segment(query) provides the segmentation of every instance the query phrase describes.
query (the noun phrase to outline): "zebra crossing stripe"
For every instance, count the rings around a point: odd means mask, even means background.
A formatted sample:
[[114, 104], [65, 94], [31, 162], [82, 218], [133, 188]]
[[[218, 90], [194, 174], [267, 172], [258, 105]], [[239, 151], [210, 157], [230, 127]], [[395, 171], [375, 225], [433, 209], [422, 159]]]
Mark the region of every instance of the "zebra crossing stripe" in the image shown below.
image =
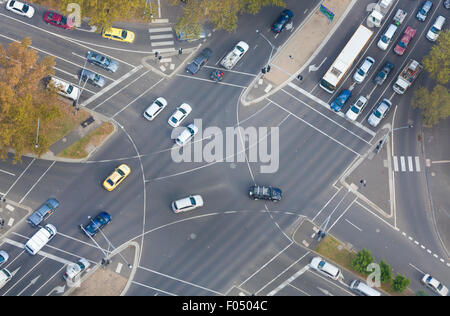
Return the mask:
[[149, 29], [149, 32], [152, 33], [167, 32], [172, 32], [172, 28], [170, 27], [166, 27], [164, 28], [153, 28]]
[[419, 172], [421, 171], [420, 164], [420, 160], [418, 156], [415, 157], [416, 171]]
[[174, 45], [174, 42], [172, 41], [168, 41], [164, 42], [153, 42], [152, 41], [151, 46], [165, 46]]
[[154, 40], [163, 39], [171, 38], [172, 40], [173, 36], [172, 34], [164, 34], [162, 35], [155, 35], [151, 36], [153, 35], [150, 36], [150, 40]]
[[392, 157], [395, 159], [393, 159], [394, 163], [394, 171], [397, 172], [399, 171], [398, 166], [398, 161], [397, 156]]
[[400, 157], [401, 167], [401, 171], [404, 172], [406, 171], [405, 161], [405, 157], [403, 156]]
[[414, 170], [413, 165], [413, 161], [411, 156], [408, 156], [408, 162], [409, 172], [413, 172]]

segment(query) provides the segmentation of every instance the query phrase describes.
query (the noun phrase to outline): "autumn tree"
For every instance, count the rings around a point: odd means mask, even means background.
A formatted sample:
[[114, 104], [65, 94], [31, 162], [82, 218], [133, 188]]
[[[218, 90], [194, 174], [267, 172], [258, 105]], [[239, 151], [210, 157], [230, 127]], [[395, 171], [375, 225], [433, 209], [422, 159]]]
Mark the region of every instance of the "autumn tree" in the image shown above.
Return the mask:
[[422, 62], [426, 71], [429, 72], [431, 78], [435, 80], [440, 84], [443, 85], [447, 84], [450, 80], [450, 30], [447, 29], [446, 31], [440, 33], [437, 41], [437, 45], [433, 45], [429, 54], [424, 57]]
[[[179, 35], [182, 31], [189, 37], [199, 37], [202, 25], [206, 22], [211, 22], [216, 29], [222, 29], [231, 32], [236, 30], [237, 26], [238, 16], [245, 13], [256, 14], [260, 11], [262, 7], [271, 5], [276, 6], [283, 7], [287, 6], [283, 0], [188, 0], [185, 5], [182, 15], [179, 19], [175, 26], [175, 30]], [[181, 1], [175, 0], [171, 0], [171, 5], [179, 5]]]
[[50, 145], [46, 134], [39, 134], [39, 147], [35, 149], [37, 119], [40, 118], [40, 123], [44, 126], [60, 115], [59, 109], [55, 106], [57, 99], [55, 91], [43, 89], [41, 82], [43, 78], [53, 74], [54, 61], [52, 57], [39, 58], [36, 51], [30, 48], [31, 38], [25, 38], [20, 42], [11, 42], [6, 49], [0, 45], [0, 159], [6, 159], [8, 151], [12, 149], [15, 153], [15, 161], [19, 160], [24, 153], [32, 151], [39, 155], [47, 151]]
[[421, 108], [424, 119], [424, 123], [429, 126], [432, 126], [436, 124], [441, 120], [446, 118], [450, 116], [450, 95], [449, 90], [445, 87], [441, 85], [436, 85], [431, 92], [426, 87], [421, 87], [415, 90], [412, 101], [412, 106], [415, 108]]

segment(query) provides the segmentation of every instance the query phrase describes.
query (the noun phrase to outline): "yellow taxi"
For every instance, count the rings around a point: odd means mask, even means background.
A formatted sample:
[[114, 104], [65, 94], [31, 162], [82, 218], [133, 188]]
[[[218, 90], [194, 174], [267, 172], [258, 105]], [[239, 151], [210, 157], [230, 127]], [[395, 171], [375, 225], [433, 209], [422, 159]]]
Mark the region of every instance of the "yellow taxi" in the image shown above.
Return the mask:
[[130, 174], [131, 170], [129, 166], [125, 164], [121, 164], [116, 168], [108, 178], [103, 182], [103, 186], [106, 190], [111, 191], [115, 189], [126, 177]]
[[135, 38], [135, 33], [128, 30], [118, 28], [114, 28], [112, 27], [110, 28], [102, 31], [102, 37], [105, 38], [122, 42], [133, 43]]

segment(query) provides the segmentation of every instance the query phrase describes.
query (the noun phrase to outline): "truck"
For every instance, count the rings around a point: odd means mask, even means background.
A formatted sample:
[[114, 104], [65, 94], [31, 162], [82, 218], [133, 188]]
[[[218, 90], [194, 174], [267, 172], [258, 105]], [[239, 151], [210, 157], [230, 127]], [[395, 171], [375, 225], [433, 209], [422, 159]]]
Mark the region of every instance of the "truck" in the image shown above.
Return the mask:
[[397, 81], [394, 83], [393, 88], [394, 91], [399, 94], [404, 94], [408, 87], [411, 86], [420, 73], [422, 71], [423, 67], [420, 63], [415, 60], [411, 59], [401, 72], [398, 77]]
[[243, 41], [239, 41], [235, 46], [221, 61], [220, 64], [225, 68], [229, 70], [232, 69], [248, 50], [249, 49], [249, 45]]
[[368, 15], [367, 22], [368, 26], [374, 25], [376, 27], [380, 27], [385, 16], [388, 14], [389, 10], [394, 2], [394, 0], [379, 0], [373, 7], [372, 11], [369, 16]]

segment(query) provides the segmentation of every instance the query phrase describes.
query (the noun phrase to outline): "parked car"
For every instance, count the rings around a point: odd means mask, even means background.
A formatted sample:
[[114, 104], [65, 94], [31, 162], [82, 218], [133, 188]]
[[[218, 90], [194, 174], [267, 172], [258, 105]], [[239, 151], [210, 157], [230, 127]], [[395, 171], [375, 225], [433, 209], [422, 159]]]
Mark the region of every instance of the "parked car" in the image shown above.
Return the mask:
[[174, 127], [178, 127], [181, 123], [189, 114], [192, 110], [191, 106], [186, 103], [183, 103], [178, 107], [169, 119], [168, 122], [170, 126]]
[[91, 218], [89, 222], [82, 230], [88, 235], [92, 237], [93, 236], [101, 229], [111, 222], [111, 215], [106, 212], [100, 212], [95, 218]]
[[171, 207], [173, 211], [173, 212], [178, 213], [183, 212], [190, 211], [203, 206], [204, 205], [203, 198], [199, 195], [191, 195], [189, 196], [172, 202]]
[[0, 265], [8, 261], [9, 257], [9, 255], [5, 252], [7, 251], [0, 250]]
[[329, 263], [328, 263], [320, 257], [314, 257], [311, 261], [309, 266], [322, 274], [335, 280], [336, 280], [342, 277], [342, 274], [339, 268]]
[[93, 85], [98, 87], [101, 88], [106, 84], [106, 81], [104, 77], [98, 74], [86, 69], [82, 69], [80, 73], [79, 74], [79, 78], [80, 78], [84, 81], [86, 81]]
[[56, 88], [57, 89], [57, 93], [61, 95], [74, 101], [78, 99], [80, 91], [80, 89], [76, 86], [64, 80], [55, 77], [51, 77], [47, 85], [47, 87], [52, 86]]
[[122, 164], [115, 168], [114, 171], [103, 181], [103, 186], [106, 190], [111, 191], [115, 189], [131, 172], [131, 168], [127, 165], [126, 164]]
[[12, 276], [12, 274], [5, 268], [0, 270], [0, 289], [3, 288], [4, 285], [11, 280]]
[[100, 67], [108, 71], [113, 72], [113, 73], [117, 71], [119, 66], [117, 62], [105, 56], [92, 51], [88, 51], [87, 54], [87, 61]]
[[32, 255], [36, 255], [57, 233], [57, 231], [55, 226], [50, 224], [46, 224], [46, 225], [38, 230], [26, 243], [24, 247], [26, 251]]
[[436, 41], [445, 23], [446, 19], [444, 16], [440, 15], [436, 18], [436, 19], [434, 23], [429, 29], [429, 30], [426, 35], [426, 38], [431, 41], [433, 42]]
[[147, 120], [152, 121], [167, 105], [168, 104], [166, 100], [162, 97], [158, 97], [144, 112], [143, 115]]
[[264, 186], [254, 185], [249, 188], [249, 192], [248, 193], [250, 198], [254, 200], [260, 200], [258, 199], [269, 200], [275, 202], [281, 201], [282, 197], [282, 191], [278, 188], [277, 188], [270, 186]]
[[205, 48], [191, 63], [187, 65], [187, 66], [186, 70], [192, 74], [196, 74], [202, 67], [202, 66], [206, 64], [209, 59], [212, 55], [212, 53], [211, 49], [207, 48]]
[[448, 294], [448, 288], [441, 283], [436, 279], [430, 275], [429, 274], [425, 274], [422, 279], [422, 282], [428, 287], [438, 294], [442, 296], [447, 296]]
[[184, 145], [188, 142], [198, 133], [198, 128], [193, 124], [191, 124], [186, 127], [185, 128], [176, 139], [175, 141], [179, 146], [183, 146]]
[[420, 21], [425, 21], [429, 12], [431, 9], [433, 4], [432, 2], [428, 0], [429, 1], [425, 1], [422, 6], [419, 10], [416, 15], [416, 18]]
[[350, 107], [346, 113], [346, 117], [351, 120], [354, 121], [357, 119], [360, 114], [367, 103], [367, 98], [363, 96], [360, 96], [354, 104]]
[[288, 9], [284, 9], [278, 18], [273, 24], [272, 27], [272, 31], [274, 31], [276, 33], [280, 33], [292, 19], [294, 15], [292, 11]]
[[67, 29], [71, 29], [75, 24], [73, 20], [66, 17], [55, 12], [50, 11], [46, 11], [44, 15], [44, 21], [48, 24], [50, 24], [60, 28]]
[[357, 83], [362, 83], [373, 66], [375, 62], [375, 61], [372, 57], [368, 56], [367, 56], [361, 65], [357, 70], [354, 75], [353, 78]]
[[378, 126], [382, 119], [386, 116], [392, 105], [392, 103], [387, 99], [383, 99], [379, 104], [374, 110], [372, 114], [369, 116], [368, 121], [369, 124], [374, 127]]
[[406, 50], [408, 45], [415, 35], [417, 30], [411, 27], [409, 25], [404, 32], [404, 33], [401, 39], [395, 47], [394, 50], [395, 53], [401, 56], [402, 55], [403, 55]]
[[445, 0], [443, 3], [443, 4], [446, 9], [450, 9], [450, 0]]
[[394, 67], [394, 64], [388, 61], [386, 61], [386, 62], [374, 78], [374, 83], [378, 85], [382, 85]]
[[331, 107], [335, 112], [339, 112], [343, 107], [351, 95], [351, 91], [347, 89], [345, 89], [340, 93], [336, 99], [332, 102]]
[[33, 226], [37, 226], [43, 221], [52, 215], [54, 212], [59, 206], [59, 201], [54, 198], [50, 198], [42, 205], [28, 218], [27, 222], [31, 224]]
[[13, 0], [9, 0], [6, 5], [6, 9], [19, 15], [24, 16], [28, 18], [32, 18], [35, 12], [34, 8], [28, 4], [19, 1]]
[[63, 274], [63, 278], [67, 281], [73, 282], [75, 277], [80, 276], [80, 275], [83, 271], [87, 270], [90, 266], [90, 262], [86, 259], [84, 258], [80, 258], [77, 262], [68, 264], [65, 273]]
[[135, 33], [131, 31], [119, 28], [116, 28], [112, 27], [110, 28], [104, 29], [102, 32], [102, 37], [108, 39], [123, 42], [129, 43], [133, 43], [135, 39]]

